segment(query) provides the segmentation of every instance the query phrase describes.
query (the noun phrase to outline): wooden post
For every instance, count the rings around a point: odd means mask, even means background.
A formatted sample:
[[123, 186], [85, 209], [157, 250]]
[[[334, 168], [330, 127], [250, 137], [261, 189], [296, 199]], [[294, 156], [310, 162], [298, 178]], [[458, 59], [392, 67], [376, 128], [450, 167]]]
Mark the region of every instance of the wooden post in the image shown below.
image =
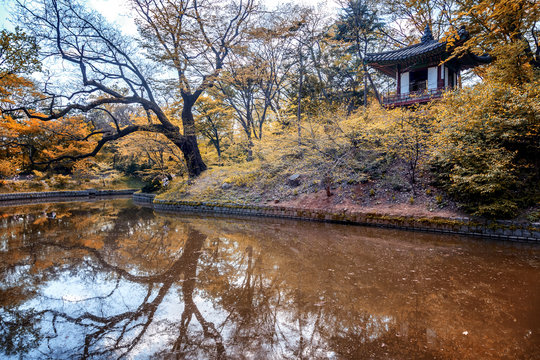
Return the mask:
[[438, 66], [437, 77], [437, 90], [440, 90], [444, 88], [444, 81], [442, 73], [444, 70], [444, 65], [440, 65]]
[[399, 96], [401, 93], [400, 88], [401, 90], [401, 77], [400, 66], [398, 63], [397, 68], [397, 89], [396, 94]]

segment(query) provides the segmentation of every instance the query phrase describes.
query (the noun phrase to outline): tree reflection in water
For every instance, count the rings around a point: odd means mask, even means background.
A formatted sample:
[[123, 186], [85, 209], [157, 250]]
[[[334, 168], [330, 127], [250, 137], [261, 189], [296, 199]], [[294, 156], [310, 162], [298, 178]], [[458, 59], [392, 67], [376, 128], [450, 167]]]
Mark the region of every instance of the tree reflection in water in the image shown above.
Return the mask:
[[2, 209], [0, 223], [0, 347], [6, 356], [22, 355], [26, 358], [163, 358], [167, 359], [282, 358], [415, 358], [419, 359], [486, 358], [533, 358], [538, 356], [539, 335], [538, 310], [532, 305], [540, 300], [538, 275], [539, 251], [486, 243], [462, 242], [457, 239], [418, 235], [408, 240], [393, 240], [404, 233], [381, 230], [285, 222], [192, 218], [155, 215], [151, 210], [129, 205], [125, 200], [92, 203], [37, 205]]

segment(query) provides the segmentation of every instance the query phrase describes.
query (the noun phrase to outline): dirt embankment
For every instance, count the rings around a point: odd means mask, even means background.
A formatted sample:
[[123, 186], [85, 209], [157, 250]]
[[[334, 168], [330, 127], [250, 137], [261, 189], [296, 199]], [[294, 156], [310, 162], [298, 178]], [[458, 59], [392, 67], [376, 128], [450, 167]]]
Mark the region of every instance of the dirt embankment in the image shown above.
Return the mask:
[[275, 201], [269, 202], [277, 205], [295, 208], [314, 209], [322, 209], [334, 212], [345, 211], [356, 212], [375, 213], [396, 216], [435, 217], [453, 218], [466, 216], [466, 214], [460, 211], [452, 204], [448, 204], [442, 207], [437, 206], [428, 196], [417, 196], [413, 203], [399, 201], [395, 194], [388, 196], [390, 200], [374, 196], [364, 201], [352, 200], [347, 191], [341, 190], [332, 190], [333, 195], [328, 197], [324, 189], [314, 193], [301, 195], [292, 199], [288, 199], [283, 201]]
[[356, 184], [333, 184], [330, 189], [331, 196], [327, 196], [327, 192], [324, 185], [315, 172], [305, 172], [296, 176], [281, 172], [270, 178], [266, 172], [241, 171], [242, 169], [217, 168], [207, 172], [192, 182], [178, 181], [162, 194], [158, 195], [159, 199], [171, 201], [183, 200], [187, 201], [247, 204], [262, 204], [316, 210], [320, 209], [335, 212], [347, 211], [354, 212], [375, 213], [396, 216], [436, 217], [453, 218], [466, 216], [456, 205], [439, 191], [425, 182], [416, 184], [414, 188], [406, 184], [397, 184], [387, 181], [366, 181]]

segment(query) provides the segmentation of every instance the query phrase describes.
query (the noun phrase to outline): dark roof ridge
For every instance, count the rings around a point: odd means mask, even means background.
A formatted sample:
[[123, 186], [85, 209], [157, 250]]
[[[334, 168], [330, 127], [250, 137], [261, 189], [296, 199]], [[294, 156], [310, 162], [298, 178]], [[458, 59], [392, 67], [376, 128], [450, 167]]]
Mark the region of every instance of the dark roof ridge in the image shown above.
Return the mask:
[[427, 42], [431, 40], [434, 40], [429, 24], [427, 24], [424, 30], [424, 33], [422, 37], [421, 38], [421, 42], [423, 43]]
[[427, 42], [420, 42], [400, 48], [376, 53], [366, 53], [366, 57], [372, 55], [384, 55], [392, 53], [404, 51], [404, 50], [409, 49], [415, 48], [420, 46], [429, 45], [433, 43], [446, 44], [446, 42], [439, 43], [437, 40], [431, 40]]
[[434, 51], [443, 51], [446, 47], [446, 42], [439, 42], [435, 40], [429, 40], [431, 41], [423, 42], [419, 43], [402, 48], [394, 50], [378, 53], [372, 53], [366, 54], [365, 61], [369, 63], [370, 62], [387, 61], [399, 61], [404, 60], [418, 56], [424, 54], [432, 53]]
[[[377, 53], [367, 53], [364, 60], [368, 64], [390, 65], [392, 64], [408, 62], [420, 59], [425, 56], [446, 56], [443, 54], [452, 52], [447, 47], [450, 41], [442, 41], [434, 40], [429, 27], [427, 25], [424, 34], [418, 43], [397, 49], [384, 51]], [[468, 39], [469, 35], [463, 25], [457, 32], [457, 43], [462, 43]]]
[[[418, 43], [406, 46], [398, 49], [390, 50], [385, 51], [377, 53], [367, 53], [365, 58], [371, 57], [375, 55], [385, 55], [397, 52], [404, 52], [410, 49], [413, 49], [417, 47], [423, 46], [427, 47], [433, 45], [431, 44], [437, 43], [441, 45], [445, 45], [449, 42], [447, 41], [440, 42], [434, 39], [431, 32], [429, 25], [426, 25], [423, 36]], [[465, 26], [461, 26], [457, 32], [458, 36], [458, 39], [463, 40], [468, 39], [469, 34], [465, 28]]]

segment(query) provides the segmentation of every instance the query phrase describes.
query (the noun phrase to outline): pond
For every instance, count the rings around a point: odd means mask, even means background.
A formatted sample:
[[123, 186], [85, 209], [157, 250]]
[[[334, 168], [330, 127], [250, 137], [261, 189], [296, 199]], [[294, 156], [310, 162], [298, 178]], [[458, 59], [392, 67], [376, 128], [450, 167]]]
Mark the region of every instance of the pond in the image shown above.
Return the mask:
[[540, 359], [540, 248], [463, 237], [321, 223], [273, 219], [251, 219], [155, 213], [152, 209], [135, 205], [128, 199], [0, 207], [0, 358], [51, 359], [89, 358], [94, 359], [371, 359]]

